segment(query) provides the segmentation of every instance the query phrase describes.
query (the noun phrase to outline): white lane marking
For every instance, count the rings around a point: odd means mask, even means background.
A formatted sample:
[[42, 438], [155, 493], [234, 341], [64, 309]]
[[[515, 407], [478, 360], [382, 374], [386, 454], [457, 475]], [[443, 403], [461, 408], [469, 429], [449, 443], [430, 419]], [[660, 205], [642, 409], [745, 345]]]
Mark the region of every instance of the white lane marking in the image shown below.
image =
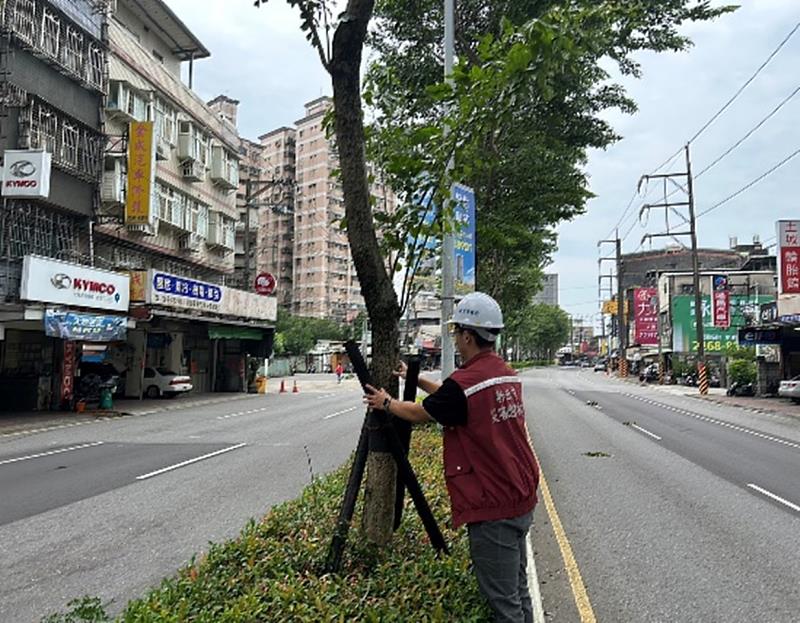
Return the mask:
[[632, 423], [631, 426], [632, 427], [649, 436], [655, 439], [660, 441], [662, 438], [645, 429], [644, 428]]
[[32, 459], [50, 456], [72, 451], [98, 446], [103, 444], [105, 442], [94, 442], [46, 452], [0, 461], [0, 465], [4, 465]]
[[348, 409], [347, 409], [327, 415], [323, 417], [323, 420], [331, 419], [332, 418], [355, 410], [359, 407], [352, 407]]
[[241, 443], [236, 445], [204, 455], [152, 472], [136, 477], [136, 480], [144, 480], [191, 464], [229, 452], [243, 447], [247, 445], [246, 443]]
[[752, 483], [747, 484], [748, 487], [757, 491], [779, 502], [794, 510], [795, 511], [800, 512], [800, 506], [797, 505], [775, 494]]
[[251, 414], [256, 413], [261, 413], [267, 411], [272, 407], [264, 407], [260, 409], [256, 409], [248, 411], [242, 411], [219, 416], [215, 419], [224, 420]]
[[[782, 439], [744, 427], [722, 421], [685, 410], [679, 410], [677, 413], [688, 416], [703, 421], [741, 432], [792, 448], [800, 449], [800, 444], [790, 441]], [[627, 396], [640, 401], [649, 402], [654, 406], [668, 409], [668, 405], [656, 402], [651, 402], [632, 394], [624, 394]]]
[[537, 571], [533, 554], [533, 527], [531, 527], [527, 535], [526, 542], [527, 583], [528, 585], [533, 609], [534, 623], [545, 623], [545, 618]]

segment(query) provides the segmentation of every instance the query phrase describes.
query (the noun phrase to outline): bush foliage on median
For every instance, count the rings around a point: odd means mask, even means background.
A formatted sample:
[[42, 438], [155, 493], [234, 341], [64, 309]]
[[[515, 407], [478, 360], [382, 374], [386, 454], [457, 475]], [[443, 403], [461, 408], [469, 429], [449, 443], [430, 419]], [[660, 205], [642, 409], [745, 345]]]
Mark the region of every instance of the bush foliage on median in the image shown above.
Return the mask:
[[[454, 532], [445, 524], [450, 510], [441, 470], [441, 437], [435, 426], [417, 427], [412, 440], [411, 461], [434, 513], [451, 548], [451, 555], [437, 558], [408, 496], [403, 521], [390, 549], [376, 550], [365, 543], [357, 524], [358, 513], [350, 534], [340, 575], [321, 574], [349, 471], [349, 465], [314, 481], [298, 499], [274, 507], [262, 521], [249, 523], [237, 540], [211, 545], [209, 552], [144, 597], [129, 604], [116, 622], [175, 623], [189, 621], [200, 623], [239, 623], [259, 621], [328, 622], [423, 622], [446, 621], [473, 622], [489, 620], [489, 616], [470, 571], [468, 547], [464, 531]], [[53, 623], [90, 620], [98, 622], [110, 619], [76, 617], [72, 614], [48, 618]]]

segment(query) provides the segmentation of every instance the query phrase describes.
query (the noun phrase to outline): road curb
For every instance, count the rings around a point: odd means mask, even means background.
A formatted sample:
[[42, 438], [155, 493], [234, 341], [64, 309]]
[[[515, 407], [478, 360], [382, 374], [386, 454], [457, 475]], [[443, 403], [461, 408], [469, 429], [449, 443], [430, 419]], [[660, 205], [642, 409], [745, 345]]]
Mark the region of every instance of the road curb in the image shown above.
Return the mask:
[[204, 400], [172, 404], [168, 406], [149, 409], [138, 410], [120, 411], [121, 414], [128, 416], [143, 416], [190, 408], [223, 403], [251, 398], [257, 398], [259, 394], [230, 394], [222, 398], [216, 398]]

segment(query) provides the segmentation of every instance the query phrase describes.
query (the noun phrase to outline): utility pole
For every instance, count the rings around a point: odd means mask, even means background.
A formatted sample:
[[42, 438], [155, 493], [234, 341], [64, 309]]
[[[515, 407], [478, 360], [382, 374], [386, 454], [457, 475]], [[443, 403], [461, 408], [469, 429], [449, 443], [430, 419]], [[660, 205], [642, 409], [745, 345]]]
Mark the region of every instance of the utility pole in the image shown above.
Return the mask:
[[[455, 235], [451, 232], [443, 233], [442, 256], [442, 379], [447, 379], [454, 370], [455, 364], [455, 349], [453, 341], [448, 336], [448, 321], [452, 318], [454, 307], [454, 293]], [[444, 75], [446, 83], [452, 86], [453, 82], [454, 42], [454, 0], [444, 0], [445, 31], [444, 36]], [[452, 159], [447, 164], [447, 177], [454, 167], [454, 163]], [[443, 131], [446, 135], [448, 131], [446, 123]]]
[[243, 288], [249, 291], [251, 282], [250, 269], [251, 265], [250, 252], [250, 212], [252, 197], [252, 180], [249, 174], [246, 182], [245, 205], [245, 225], [244, 250], [245, 259], [244, 276], [244, 281]]
[[[700, 285], [700, 271], [697, 242], [697, 235], [693, 185], [689, 143], [684, 148], [686, 171], [662, 174], [646, 175], [640, 179], [640, 186], [643, 181], [654, 179], [660, 179], [664, 181], [664, 203], [642, 205], [640, 212], [640, 217], [644, 212], [654, 208], [664, 208], [667, 219], [667, 231], [659, 234], [646, 234], [642, 239], [642, 243], [653, 238], [666, 237], [675, 239], [679, 236], [689, 236], [691, 244], [691, 252], [695, 313], [697, 352], [698, 386], [700, 393], [704, 395], [708, 393], [708, 375], [706, 362], [703, 316], [703, 303]], [[678, 215], [688, 227], [688, 231], [670, 232], [669, 227], [668, 216], [670, 212]], [[669, 202], [669, 197], [675, 192], [667, 194], [667, 183], [670, 182], [686, 195], [686, 201]], [[688, 208], [688, 219], [684, 217], [676, 210], [681, 207]], [[685, 188], [674, 179], [685, 178], [687, 182]]]
[[[245, 231], [244, 248], [245, 261], [244, 270], [244, 287], [248, 288], [252, 287], [251, 267], [250, 220], [250, 209], [258, 206], [253, 203], [256, 198], [269, 191], [277, 187], [283, 187], [292, 191], [292, 199], [294, 192], [294, 182], [290, 179], [283, 178], [267, 180], [254, 180], [249, 176], [245, 183], [245, 222], [244, 233]], [[256, 186], [260, 187], [257, 189], [253, 188]]]
[[[617, 311], [616, 315], [617, 321], [618, 359], [618, 370], [619, 376], [625, 378], [628, 372], [627, 363], [625, 352], [627, 346], [626, 333], [625, 308], [623, 278], [622, 243], [617, 230], [615, 239], [609, 239], [598, 241], [598, 249], [603, 244], [607, 243], [615, 245], [615, 255], [612, 257], [603, 257], [598, 260], [598, 266], [601, 267], [603, 261], [614, 261], [616, 265], [617, 293]], [[598, 283], [602, 283], [603, 276], [601, 275]]]
[[[693, 274], [693, 286], [695, 302], [696, 336], [698, 344], [698, 371], [702, 378], [706, 374], [705, 347], [703, 318], [702, 297], [700, 287], [700, 274], [698, 253], [695, 209], [689, 145], [688, 143], [685, 148], [689, 219]], [[704, 392], [701, 378], [700, 387], [703, 394], [708, 394], [707, 384]]]
[[628, 376], [628, 368], [626, 355], [627, 345], [627, 328], [625, 292], [623, 281], [623, 275], [622, 244], [617, 231], [617, 236], [615, 244], [616, 248], [617, 276], [617, 313], [619, 338], [619, 351], [618, 355], [619, 363], [619, 376], [625, 378]]

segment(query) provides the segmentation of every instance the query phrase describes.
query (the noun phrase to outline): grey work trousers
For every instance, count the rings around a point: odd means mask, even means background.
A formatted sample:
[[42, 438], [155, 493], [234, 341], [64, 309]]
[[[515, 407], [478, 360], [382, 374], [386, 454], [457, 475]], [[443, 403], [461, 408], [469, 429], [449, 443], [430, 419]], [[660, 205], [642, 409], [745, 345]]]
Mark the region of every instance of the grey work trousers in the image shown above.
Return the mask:
[[480, 589], [493, 611], [496, 623], [533, 623], [532, 605], [527, 582], [527, 535], [532, 522], [532, 511], [514, 519], [479, 522], [468, 525], [469, 544], [473, 567]]

